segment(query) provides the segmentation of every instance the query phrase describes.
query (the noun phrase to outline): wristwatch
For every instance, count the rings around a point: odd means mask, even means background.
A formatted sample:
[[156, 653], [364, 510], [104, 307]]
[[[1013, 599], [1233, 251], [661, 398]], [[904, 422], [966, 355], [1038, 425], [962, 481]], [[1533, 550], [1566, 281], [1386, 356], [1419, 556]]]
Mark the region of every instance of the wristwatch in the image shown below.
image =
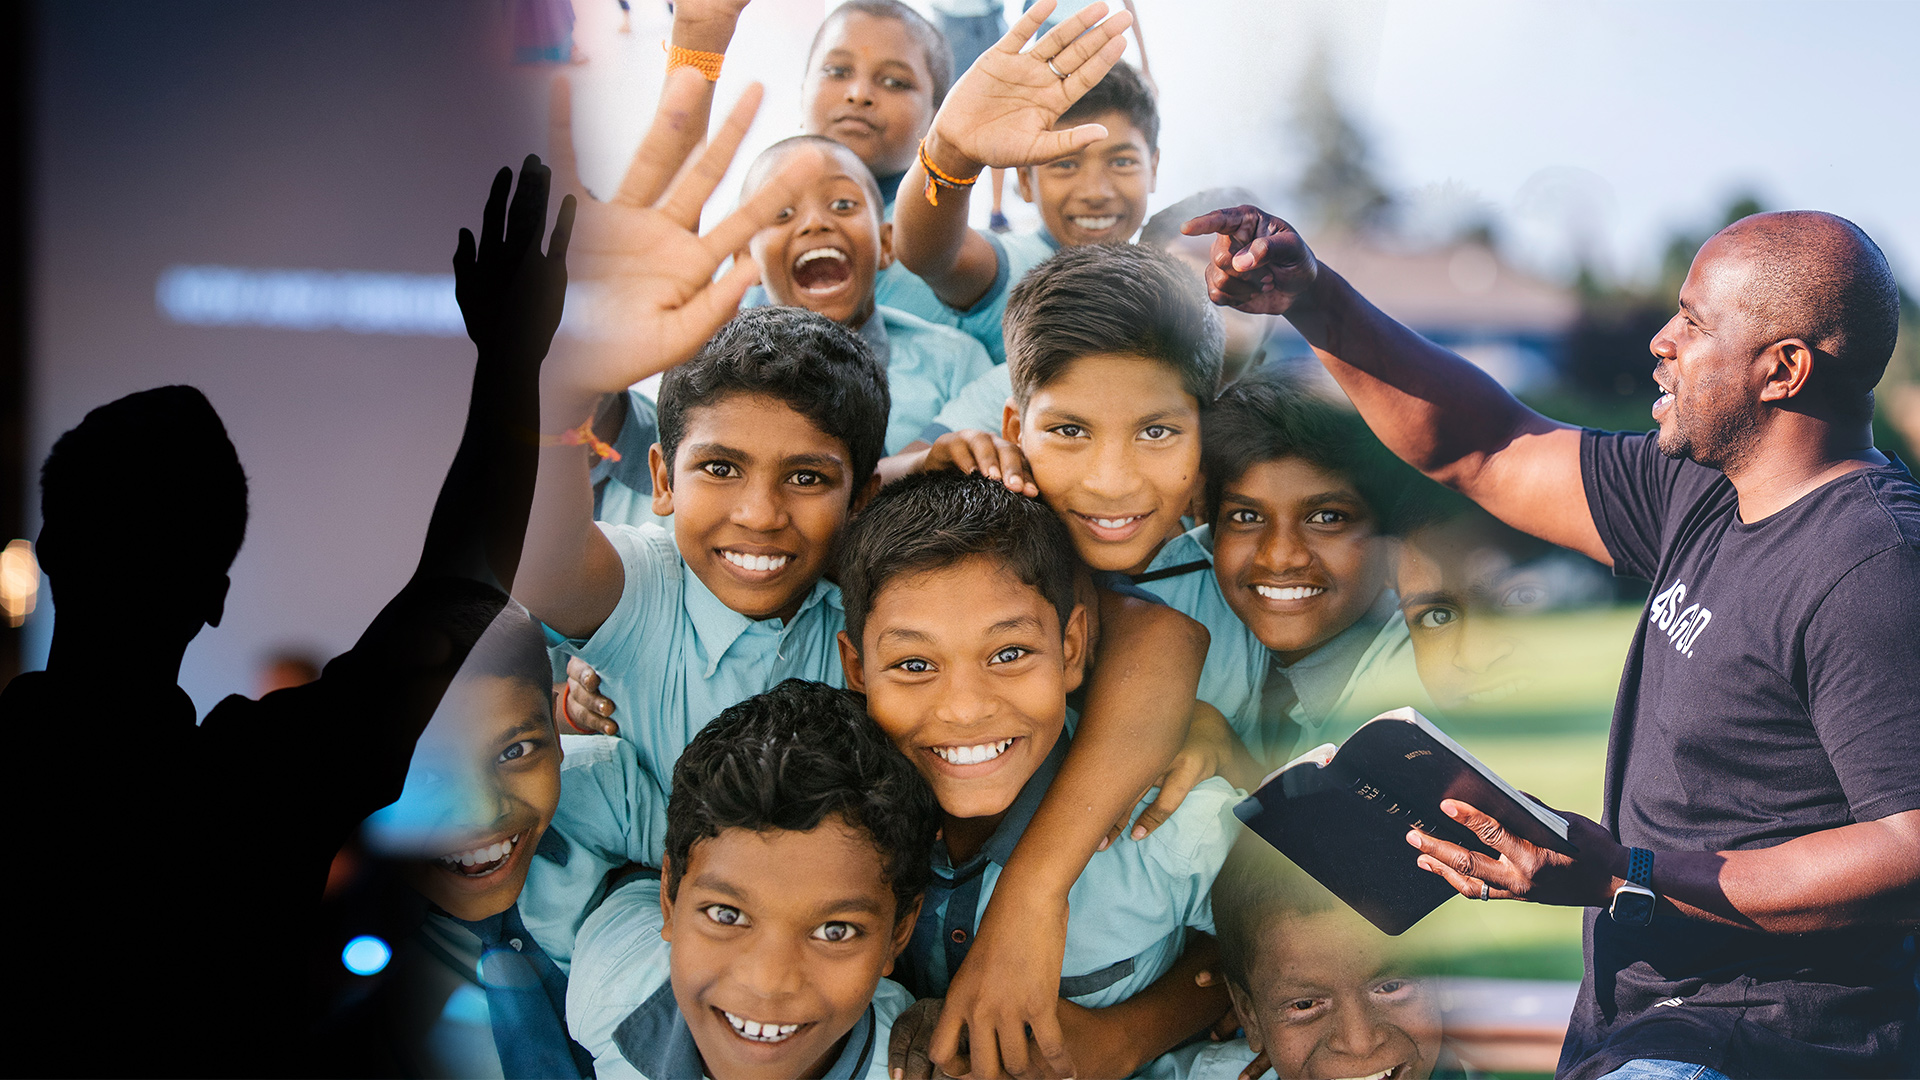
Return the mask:
[[1626, 880], [1615, 892], [1609, 910], [1610, 917], [1620, 925], [1643, 927], [1650, 924], [1656, 905], [1656, 897], [1651, 888], [1651, 876], [1655, 854], [1647, 849], [1631, 848], [1628, 874]]

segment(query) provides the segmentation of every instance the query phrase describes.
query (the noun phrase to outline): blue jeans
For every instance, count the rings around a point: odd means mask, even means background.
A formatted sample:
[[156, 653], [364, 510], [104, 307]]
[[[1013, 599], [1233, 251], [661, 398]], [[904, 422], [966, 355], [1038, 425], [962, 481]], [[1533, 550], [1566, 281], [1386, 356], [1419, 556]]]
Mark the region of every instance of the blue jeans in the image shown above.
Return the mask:
[[1725, 1075], [1708, 1067], [1677, 1061], [1653, 1059], [1636, 1059], [1607, 1074], [1600, 1080], [1729, 1080]]

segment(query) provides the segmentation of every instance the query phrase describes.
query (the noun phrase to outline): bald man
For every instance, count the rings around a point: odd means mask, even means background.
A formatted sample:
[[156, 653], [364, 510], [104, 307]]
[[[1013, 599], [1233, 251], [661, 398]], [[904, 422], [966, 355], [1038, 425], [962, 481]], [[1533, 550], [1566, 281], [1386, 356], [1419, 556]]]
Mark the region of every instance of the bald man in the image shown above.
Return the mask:
[[1850, 221], [1813, 211], [1754, 215], [1733, 224], [1703, 245], [1680, 292], [1677, 313], [1652, 341], [1655, 434], [1583, 431], [1532, 412], [1476, 367], [1389, 319], [1322, 264], [1288, 224], [1249, 206], [1189, 221], [1188, 234], [1216, 233], [1208, 282], [1214, 302], [1289, 318], [1391, 450], [1510, 524], [1652, 583], [1652, 597], [1629, 652], [1611, 731], [1602, 824], [1566, 813], [1580, 855], [1570, 859], [1517, 840], [1471, 806], [1442, 806], [1485, 838], [1497, 859], [1411, 832], [1409, 856], [1469, 897], [1586, 906], [1587, 969], [1559, 1067], [1561, 1077], [1920, 1076], [1913, 929], [1920, 913], [1920, 486], [1871, 442], [1872, 395], [1897, 337], [1898, 291], [1881, 251]]

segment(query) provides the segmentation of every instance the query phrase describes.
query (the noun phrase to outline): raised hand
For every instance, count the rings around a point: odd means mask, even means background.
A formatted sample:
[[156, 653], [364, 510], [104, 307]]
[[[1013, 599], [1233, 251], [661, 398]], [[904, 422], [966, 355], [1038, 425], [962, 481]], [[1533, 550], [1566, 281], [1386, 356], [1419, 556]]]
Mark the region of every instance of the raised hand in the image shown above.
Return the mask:
[[964, 177], [974, 175], [984, 166], [1004, 168], [1040, 164], [1071, 154], [1109, 134], [1100, 124], [1083, 124], [1064, 131], [1052, 130], [1062, 114], [1107, 74], [1125, 51], [1124, 31], [1133, 17], [1126, 11], [1102, 21], [1108, 7], [1097, 1], [1054, 28], [1025, 52], [1021, 51], [1055, 6], [1053, 0], [1042, 0], [1027, 11], [1001, 40], [981, 55], [955, 83], [936, 116], [927, 140], [927, 153], [943, 171]]
[[1189, 237], [1216, 233], [1206, 280], [1212, 302], [1252, 313], [1282, 315], [1297, 305], [1318, 278], [1318, 265], [1306, 243], [1288, 223], [1251, 205], [1244, 206], [1213, 211], [1184, 223], [1181, 231]]
[[714, 272], [791, 201], [790, 187], [779, 174], [704, 235], [698, 233], [701, 209], [726, 172], [758, 108], [763, 88], [751, 83], [709, 144], [700, 150], [705, 78], [689, 68], [669, 72], [658, 110], [617, 191], [606, 202], [594, 198], [578, 181], [572, 144], [570, 90], [565, 80], [555, 80], [550, 111], [551, 154], [557, 183], [580, 198], [579, 220], [573, 245], [576, 288], [557, 359], [567, 390], [597, 394], [616, 392], [690, 358], [732, 316], [759, 273], [751, 260], [740, 259], [716, 281]]
[[1605, 828], [1587, 818], [1565, 811], [1556, 811], [1570, 823], [1568, 838], [1580, 852], [1571, 857], [1533, 844], [1511, 834], [1495, 819], [1464, 802], [1448, 799], [1440, 803], [1441, 812], [1470, 829], [1499, 856], [1495, 859], [1412, 829], [1406, 840], [1419, 851], [1418, 866], [1439, 876], [1469, 899], [1517, 899], [1556, 905], [1605, 907], [1626, 875], [1630, 853]]
[[563, 199], [546, 253], [541, 252], [540, 241], [545, 225], [551, 175], [536, 155], [528, 155], [522, 166], [520, 185], [509, 206], [512, 170], [503, 166], [496, 175], [484, 210], [480, 237], [461, 227], [454, 260], [456, 295], [469, 336], [484, 355], [510, 355], [538, 362], [545, 357], [560, 321], [567, 282], [566, 255], [577, 203], [571, 195]]

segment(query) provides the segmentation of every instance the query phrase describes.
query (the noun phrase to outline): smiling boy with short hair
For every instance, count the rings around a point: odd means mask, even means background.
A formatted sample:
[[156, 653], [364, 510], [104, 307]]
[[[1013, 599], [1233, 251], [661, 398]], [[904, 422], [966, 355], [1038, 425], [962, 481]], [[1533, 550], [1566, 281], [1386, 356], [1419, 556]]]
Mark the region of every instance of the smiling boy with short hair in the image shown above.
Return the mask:
[[925, 783], [865, 714], [857, 695], [794, 679], [730, 708], [695, 737], [674, 768], [663, 876], [639, 873], [622, 881], [581, 930], [566, 1010], [575, 1034], [592, 1053], [599, 1077], [736, 1078], [885, 1077], [888, 1024], [913, 999], [885, 978], [915, 924], [937, 823], [933, 798]]
[[[902, 979], [921, 996], [942, 996], [971, 949], [981, 918], [1007, 861], [1068, 754], [1067, 694], [1079, 685], [1087, 644], [1087, 614], [1075, 600], [1075, 560], [1061, 520], [1044, 507], [987, 478], [948, 471], [910, 477], [884, 490], [849, 531], [843, 581], [848, 625], [839, 642], [849, 684], [867, 694], [867, 710], [927, 779], [939, 800], [943, 836], [933, 855], [934, 880], [902, 964]], [[1143, 840], [1094, 852], [1069, 892], [1060, 994], [1062, 1010], [1103, 1009], [1124, 1002], [1167, 973], [1185, 950], [1189, 928], [1211, 928], [1205, 894], [1235, 832], [1228, 810], [1240, 793], [1216, 777], [1196, 786], [1166, 823]], [[1114, 1021], [1101, 1038], [1074, 1037], [1077, 1025], [1067, 1024], [1074, 1062], [1088, 1075], [1123, 1075], [1216, 1018], [1220, 1002], [1187, 980], [1185, 996], [1154, 1014]]]

